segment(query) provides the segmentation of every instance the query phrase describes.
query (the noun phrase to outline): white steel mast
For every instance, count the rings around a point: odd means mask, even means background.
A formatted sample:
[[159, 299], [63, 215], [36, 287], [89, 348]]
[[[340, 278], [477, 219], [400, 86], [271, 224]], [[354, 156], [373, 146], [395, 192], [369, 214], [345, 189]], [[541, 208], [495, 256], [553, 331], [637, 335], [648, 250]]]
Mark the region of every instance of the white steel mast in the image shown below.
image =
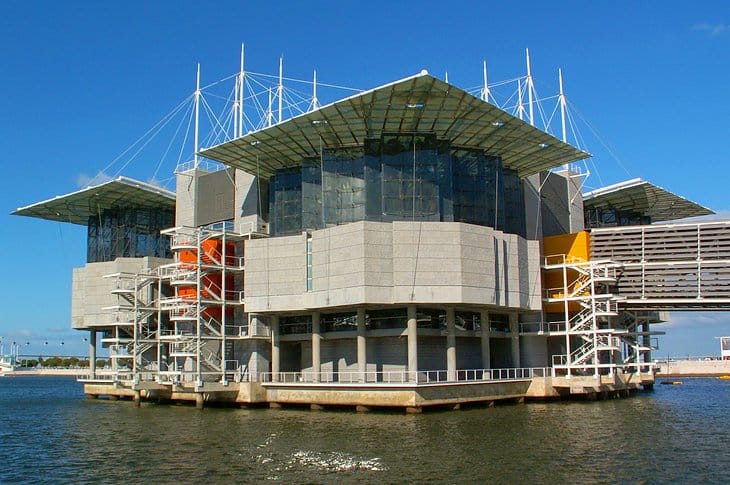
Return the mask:
[[[562, 69], [559, 69], [559, 99], [561, 114], [562, 141], [567, 144], [566, 110], [566, 99], [564, 91], [563, 82]], [[570, 168], [570, 163], [563, 165], [564, 170], [569, 172]]]
[[196, 85], [196, 89], [194, 97], [195, 107], [195, 115], [194, 138], [194, 168], [197, 169], [199, 164], [198, 154], [199, 146], [199, 120], [200, 90], [200, 65], [198, 62], [197, 66]]
[[527, 47], [526, 52], [527, 80], [526, 78], [528, 94], [529, 120], [530, 124], [534, 126], [533, 96], [533, 92], [534, 88], [533, 81], [531, 73], [531, 66], [529, 50]]
[[317, 72], [318, 71], [314, 70], [313, 75], [313, 94], [312, 105], [312, 109], [315, 110], [319, 108], [319, 102], [317, 96]]
[[283, 103], [283, 56], [281, 56], [279, 64], [279, 73], [278, 96], [278, 123], [282, 123]]
[[559, 98], [561, 113], [562, 140], [565, 143], [567, 143], [566, 116], [566, 100], [564, 92], [562, 71], [559, 67]]
[[483, 62], [483, 73], [484, 83], [482, 91], [482, 99], [487, 102], [489, 102], [490, 91], [488, 85], [487, 65], [487, 61], [485, 59]]
[[242, 43], [241, 46], [240, 65], [238, 93], [239, 104], [238, 111], [238, 137], [242, 136], [244, 131], [243, 123], [244, 121], [244, 85], [245, 81], [244, 60], [244, 43]]

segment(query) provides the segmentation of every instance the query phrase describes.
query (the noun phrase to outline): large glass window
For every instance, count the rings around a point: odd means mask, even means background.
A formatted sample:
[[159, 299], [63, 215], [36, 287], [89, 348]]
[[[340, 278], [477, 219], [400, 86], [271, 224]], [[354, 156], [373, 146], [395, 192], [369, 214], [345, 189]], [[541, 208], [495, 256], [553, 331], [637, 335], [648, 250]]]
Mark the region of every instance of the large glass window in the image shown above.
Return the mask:
[[270, 229], [273, 235], [288, 235], [300, 233], [302, 229], [302, 169], [298, 167], [277, 171], [271, 182], [270, 195], [271, 200], [270, 207]]
[[174, 209], [146, 208], [121, 208], [119, 209], [106, 209], [88, 219], [87, 262], [97, 262], [112, 261], [119, 257], [158, 257], [167, 258], [171, 257], [169, 237], [160, 234], [160, 230], [174, 226]]
[[457, 221], [487, 226], [524, 236], [524, 207], [522, 182], [514, 171], [505, 168], [499, 158], [487, 155], [483, 150], [452, 148], [447, 140], [438, 140], [434, 134], [384, 134], [379, 139], [366, 139], [361, 147], [324, 148], [321, 156], [303, 160], [301, 167], [277, 171], [271, 182], [270, 227], [272, 235], [287, 235], [362, 220], [385, 221]]

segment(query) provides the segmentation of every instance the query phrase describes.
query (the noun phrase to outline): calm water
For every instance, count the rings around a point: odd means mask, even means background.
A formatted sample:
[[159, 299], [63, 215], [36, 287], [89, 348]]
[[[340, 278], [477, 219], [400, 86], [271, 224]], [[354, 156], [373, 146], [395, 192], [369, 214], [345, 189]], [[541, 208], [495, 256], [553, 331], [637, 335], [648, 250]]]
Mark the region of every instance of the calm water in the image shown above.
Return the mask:
[[0, 378], [0, 483], [17, 482], [50, 483], [118, 482], [239, 483], [268, 481], [288, 483], [339, 483], [343, 482], [396, 483], [478, 482], [483, 483], [627, 482], [635, 483], [698, 482], [727, 482], [730, 478], [730, 382], [713, 379], [685, 379], [683, 386], [657, 386], [656, 391], [628, 399], [588, 403], [557, 403], [514, 405], [417, 415], [258, 409], [250, 410], [209, 408], [199, 412], [194, 407], [145, 404], [139, 409], [130, 402], [86, 401], [79, 384], [69, 378]]

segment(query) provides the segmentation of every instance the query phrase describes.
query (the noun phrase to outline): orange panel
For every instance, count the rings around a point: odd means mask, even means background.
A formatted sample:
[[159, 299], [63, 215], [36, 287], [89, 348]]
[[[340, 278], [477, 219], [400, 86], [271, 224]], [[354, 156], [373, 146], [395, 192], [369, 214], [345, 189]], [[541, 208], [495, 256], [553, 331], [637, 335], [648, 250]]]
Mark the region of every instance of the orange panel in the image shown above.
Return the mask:
[[[561, 255], [566, 255], [569, 259], [585, 261], [589, 260], [590, 256], [590, 234], [586, 231], [576, 233], [545, 237], [543, 241], [543, 255], [546, 257]], [[554, 257], [554, 261], [548, 259], [548, 263], [559, 263], [558, 259]]]

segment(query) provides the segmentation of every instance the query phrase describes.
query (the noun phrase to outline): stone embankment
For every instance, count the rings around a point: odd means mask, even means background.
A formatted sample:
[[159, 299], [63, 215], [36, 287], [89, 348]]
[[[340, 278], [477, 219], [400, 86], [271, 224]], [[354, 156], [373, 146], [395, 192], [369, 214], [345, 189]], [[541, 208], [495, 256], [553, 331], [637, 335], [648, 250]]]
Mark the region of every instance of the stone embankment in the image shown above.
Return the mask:
[[730, 375], [730, 360], [679, 360], [657, 361], [657, 377], [716, 377]]

